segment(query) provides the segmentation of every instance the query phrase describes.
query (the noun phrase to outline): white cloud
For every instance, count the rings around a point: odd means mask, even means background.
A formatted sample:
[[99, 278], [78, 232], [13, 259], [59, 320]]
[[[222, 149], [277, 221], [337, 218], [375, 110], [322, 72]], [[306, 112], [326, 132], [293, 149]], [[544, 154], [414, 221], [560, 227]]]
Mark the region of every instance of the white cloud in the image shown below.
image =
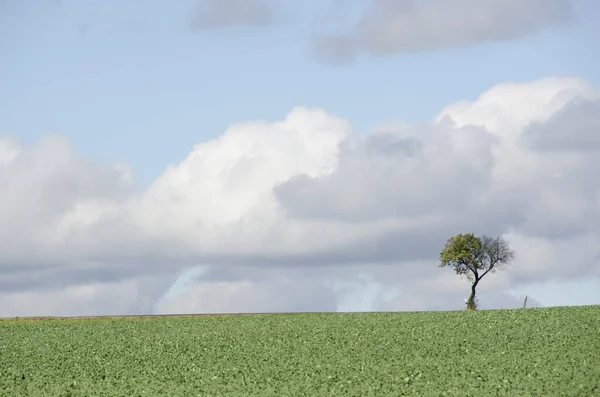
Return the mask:
[[39, 286], [35, 289], [0, 292], [0, 317], [53, 316], [119, 315], [138, 314], [150, 313], [155, 303], [173, 280], [170, 278], [142, 276], [134, 279], [127, 279], [111, 282], [90, 281], [80, 280], [77, 284], [68, 286], [64, 288], [46, 288]]
[[237, 281], [223, 281], [197, 282], [185, 293], [162, 300], [156, 305], [155, 312], [160, 314], [179, 313], [201, 313], [296, 312], [336, 311], [335, 297], [331, 291], [318, 284], [318, 280], [313, 280], [309, 283], [299, 283], [296, 279], [284, 278], [271, 280], [267, 282]]
[[[490, 182], [490, 170], [493, 160], [491, 153], [494, 137], [483, 129], [470, 127], [451, 129], [433, 125], [404, 128], [388, 133], [374, 133], [345, 144], [340, 152], [338, 168], [332, 175], [316, 178], [304, 175], [293, 178], [276, 189], [277, 195], [291, 214], [298, 217], [339, 219], [345, 221], [372, 221], [376, 220], [430, 218], [434, 216], [437, 222], [458, 207], [475, 206]], [[462, 179], [468, 181], [461, 189], [455, 189], [455, 182]], [[445, 200], [438, 199], [443, 192]]]
[[[255, 121], [232, 126], [220, 138], [197, 145], [181, 163], [169, 167], [145, 192], [136, 192], [127, 167], [98, 165], [75, 154], [64, 138], [49, 137], [28, 148], [0, 135], [0, 293], [16, 302], [36, 302], [59, 290], [72, 291], [43, 310], [59, 312], [71, 296], [88, 296], [79, 287], [96, 283], [114, 285], [141, 277], [174, 277], [189, 266], [209, 266], [186, 290], [143, 305], [148, 310], [168, 311], [319, 310], [393, 307], [401, 309], [460, 308], [468, 284], [434, 266], [445, 238], [466, 231], [506, 236], [517, 251], [517, 259], [511, 270], [485, 280], [482, 292], [493, 302], [516, 303], [504, 290], [546, 280], [573, 280], [600, 275], [600, 183], [593, 176], [599, 165], [589, 140], [598, 124], [596, 113], [580, 106], [594, 106], [599, 93], [587, 83], [573, 78], [551, 78], [529, 83], [500, 84], [473, 101], [462, 101], [444, 108], [430, 125], [388, 124], [365, 136], [355, 135], [349, 122], [318, 109], [295, 108], [280, 122]], [[570, 132], [568, 150], [531, 144], [530, 134], [538, 141], [564, 142], [566, 132]], [[98, 306], [85, 306], [90, 313], [106, 310], [108, 294], [98, 294]]]
[[514, 279], [519, 279], [530, 282], [557, 281], [570, 281], [592, 277], [598, 277], [600, 268], [600, 235], [597, 229], [590, 233], [570, 234], [558, 239], [550, 240], [546, 238], [530, 236], [512, 232], [506, 234], [507, 239], [517, 253], [519, 265], [514, 267], [511, 272]]
[[236, 26], [260, 26], [269, 24], [271, 22], [273, 15], [272, 7], [268, 0], [200, 0], [197, 5], [197, 9], [192, 20], [192, 27], [197, 28], [212, 28]]
[[600, 123], [600, 99], [579, 99], [568, 104], [557, 112], [545, 123], [533, 123], [523, 134], [523, 140], [534, 149], [545, 151], [564, 152], [600, 151], [600, 134], [598, 130]]
[[449, 121], [457, 127], [472, 125], [484, 127], [490, 132], [512, 141], [518, 137], [530, 123], [544, 123], [553, 115], [572, 101], [579, 98], [590, 99], [599, 98], [599, 94], [590, 83], [575, 77], [549, 77], [529, 82], [513, 82], [497, 84], [479, 96], [476, 101], [463, 100], [445, 107], [436, 118], [436, 122], [443, 124]]
[[273, 188], [297, 175], [317, 176], [332, 172], [336, 164], [339, 143], [351, 133], [349, 123], [323, 111], [298, 108], [290, 112], [284, 121], [272, 123], [258, 122], [235, 125], [216, 140], [199, 145], [182, 163], [168, 168], [138, 201], [134, 203], [131, 211], [135, 218], [157, 243], [178, 244], [177, 251], [183, 245], [196, 255], [233, 259], [240, 255], [253, 255], [257, 257], [282, 253], [301, 253], [319, 248], [323, 249], [341, 239], [337, 235], [326, 235], [330, 225], [323, 225], [323, 240], [315, 240], [314, 227], [288, 220], [272, 192]]
[[[453, 272], [437, 270], [435, 261], [405, 263], [400, 266], [365, 264], [295, 268], [286, 267], [272, 268], [240, 266], [227, 269], [214, 267], [211, 272], [195, 272], [196, 277], [186, 278], [186, 288], [171, 292], [155, 306], [156, 313], [215, 313], [303, 311], [412, 311], [435, 310], [460, 310], [464, 308], [463, 300], [470, 290], [468, 282], [457, 277]], [[479, 288], [480, 305], [485, 309], [522, 307], [524, 294], [508, 290], [509, 280], [505, 273], [500, 273], [498, 277], [489, 278]], [[541, 305], [529, 292], [528, 307]]]
[[7, 138], [9, 137], [4, 137], [0, 135], [0, 165], [6, 166], [12, 162], [18, 154], [20, 150], [19, 144], [13, 139]]
[[[399, 53], [433, 50], [441, 48], [466, 46], [488, 41], [499, 41], [516, 39], [547, 27], [564, 23], [574, 18], [570, 0], [430, 0], [426, 1], [410, 0], [373, 0], [361, 19], [348, 33], [322, 34], [318, 36], [314, 44], [318, 54], [327, 59], [335, 61], [349, 61], [362, 51], [377, 56]], [[334, 5], [341, 7], [340, 2]]]
[[94, 163], [76, 154], [65, 139], [59, 136], [46, 136], [31, 147], [22, 148], [0, 134], [0, 147], [4, 148], [0, 153], [0, 246], [2, 253], [1, 267], [9, 262], [36, 264], [47, 261], [53, 262], [60, 259], [66, 259], [76, 248], [68, 245], [72, 228], [86, 229], [89, 225], [96, 224], [114, 207], [120, 204], [134, 192], [126, 170], [122, 166], [110, 167]]

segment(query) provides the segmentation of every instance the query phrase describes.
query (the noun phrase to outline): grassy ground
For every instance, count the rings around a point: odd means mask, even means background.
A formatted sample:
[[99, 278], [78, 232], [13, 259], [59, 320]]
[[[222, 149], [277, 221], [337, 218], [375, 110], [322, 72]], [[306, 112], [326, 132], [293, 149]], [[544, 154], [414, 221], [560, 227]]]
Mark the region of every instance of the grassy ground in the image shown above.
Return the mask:
[[217, 316], [170, 318], [119, 318], [22, 321], [0, 321], [0, 396], [278, 396], [394, 396], [409, 395], [432, 396], [600, 396], [600, 306], [468, 312], [308, 314], [282, 314], [251, 316]]

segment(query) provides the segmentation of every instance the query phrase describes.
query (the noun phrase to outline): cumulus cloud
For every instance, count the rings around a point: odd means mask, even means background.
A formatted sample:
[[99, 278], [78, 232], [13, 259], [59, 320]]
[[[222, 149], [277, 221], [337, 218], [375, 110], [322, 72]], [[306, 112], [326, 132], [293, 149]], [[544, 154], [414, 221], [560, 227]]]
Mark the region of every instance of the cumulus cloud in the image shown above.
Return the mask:
[[325, 59], [333, 61], [347, 61], [353, 59], [358, 53], [365, 52], [375, 56], [381, 56], [396, 53], [405, 53], [471, 45], [487, 41], [499, 41], [515, 39], [547, 27], [564, 23], [572, 19], [574, 14], [569, 0], [431, 0], [427, 1], [409, 0], [373, 0], [361, 19], [349, 32], [321, 34], [316, 38], [314, 44], [317, 54]]
[[0, 229], [0, 248], [5, 266], [8, 262], [38, 265], [50, 258], [58, 260], [67, 259], [77, 248], [69, 246], [68, 241], [77, 230], [95, 224], [134, 192], [131, 172], [126, 165], [107, 166], [92, 162], [75, 153], [65, 138], [55, 135], [48, 135], [32, 146], [24, 148], [10, 138], [0, 135]]
[[175, 280], [171, 277], [140, 276], [132, 279], [126, 279], [110, 282], [78, 280], [77, 283], [58, 288], [54, 285], [48, 285], [14, 291], [0, 291], [0, 316], [4, 317], [71, 316], [152, 314], [156, 301], [160, 299], [165, 290]]
[[[155, 308], [155, 313], [233, 313], [260, 312], [264, 313], [273, 312], [311, 312], [326, 311], [333, 312], [337, 310], [334, 292], [317, 279], [304, 277], [295, 278], [289, 277], [271, 277], [261, 280], [242, 279], [232, 280], [199, 280], [193, 283], [185, 292], [167, 297], [158, 302]], [[264, 269], [257, 269], [258, 273]]]
[[237, 26], [261, 26], [269, 24], [272, 20], [273, 12], [271, 5], [268, 0], [202, 0], [198, 2], [196, 11], [192, 19], [192, 27], [201, 29]]
[[[498, 84], [473, 101], [461, 101], [445, 107], [431, 123], [410, 126], [400, 122], [379, 126], [367, 135], [357, 135], [348, 121], [319, 109], [295, 108], [281, 121], [255, 121], [234, 125], [214, 140], [198, 144], [181, 163], [169, 166], [147, 190], [137, 191], [128, 167], [97, 164], [77, 155], [63, 138], [50, 136], [27, 148], [4, 135], [0, 136], [0, 302], [12, 301], [11, 313], [28, 312], [38, 299], [47, 302], [46, 312], [103, 312], [113, 306], [108, 296], [121, 296], [127, 284], [137, 292], [122, 297], [129, 310], [168, 312], [386, 310], [461, 309], [468, 284], [455, 275], [436, 267], [437, 256], [445, 240], [456, 233], [471, 232], [505, 236], [518, 253], [511, 270], [489, 277], [480, 288], [483, 307], [514, 306], [523, 298], [506, 292], [533, 282], [575, 280], [600, 275], [600, 184], [594, 176], [599, 167], [593, 132], [600, 127], [595, 109], [600, 94], [589, 84], [576, 78], [551, 78], [527, 83]], [[168, 289], [174, 278], [198, 266], [206, 270], [191, 276], [188, 284]], [[162, 281], [144, 289], [143, 276]], [[92, 306], [65, 306], [71, 298]]]
[[[370, 134], [353, 142], [346, 142], [338, 157], [338, 166], [335, 172], [325, 177], [315, 178], [305, 175], [298, 176], [276, 188], [276, 194], [292, 215], [305, 218], [330, 218], [342, 221], [368, 221], [425, 217], [439, 217], [469, 203], [464, 201], [476, 201], [480, 192], [485, 191], [490, 181], [490, 170], [493, 160], [491, 153], [493, 136], [481, 128], [466, 127], [453, 130], [433, 125], [405, 128], [391, 132]], [[462, 189], [456, 189], [454, 183], [462, 178], [467, 182]], [[441, 194], [445, 195], [445, 201], [438, 200]]]
[[[186, 288], [173, 290], [157, 303], [155, 313], [228, 313], [251, 312], [326, 312], [458, 310], [464, 309], [463, 300], [469, 290], [466, 283], [451, 272], [438, 272], [434, 261], [417, 261], [397, 266], [374, 263], [335, 266], [327, 265], [305, 268], [284, 267], [274, 268], [239, 266], [201, 268], [202, 272], [194, 272], [194, 277], [186, 278]], [[485, 309], [522, 307], [524, 295], [506, 290], [507, 280], [505, 274], [488, 280], [479, 288], [481, 308]], [[528, 307], [540, 306], [539, 302], [529, 296]]]
[[600, 151], [600, 135], [599, 131], [600, 119], [600, 99], [580, 99], [570, 103], [551, 116], [547, 123], [536, 123], [530, 126], [523, 134], [524, 143], [536, 150], [546, 151], [563, 152], [567, 151], [572, 152]]

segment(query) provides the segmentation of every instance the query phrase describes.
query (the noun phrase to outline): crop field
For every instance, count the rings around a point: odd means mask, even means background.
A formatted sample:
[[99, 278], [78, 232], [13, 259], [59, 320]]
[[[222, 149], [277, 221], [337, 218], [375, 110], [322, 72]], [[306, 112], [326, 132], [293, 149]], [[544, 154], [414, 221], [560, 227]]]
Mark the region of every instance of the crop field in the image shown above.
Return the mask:
[[175, 318], [30, 320], [0, 320], [0, 396], [7, 396], [316, 396], [530, 396], [600, 396], [600, 306], [514, 310], [399, 313], [322, 313], [243, 316], [208, 316]]

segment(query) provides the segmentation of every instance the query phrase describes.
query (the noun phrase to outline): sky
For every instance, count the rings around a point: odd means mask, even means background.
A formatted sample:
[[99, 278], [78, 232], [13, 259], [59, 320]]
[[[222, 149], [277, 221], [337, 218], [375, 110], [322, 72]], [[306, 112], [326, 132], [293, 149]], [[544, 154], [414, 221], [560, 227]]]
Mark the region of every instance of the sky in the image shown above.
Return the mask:
[[482, 309], [521, 307], [526, 295], [530, 306], [600, 304], [600, 181], [594, 176], [600, 165], [600, 3], [594, 0], [188, 0], [173, 2], [152, 0], [0, 0], [0, 316], [237, 312], [461, 310], [470, 290], [468, 281], [437, 265], [443, 244], [450, 236], [469, 232], [505, 237], [517, 254], [508, 270], [486, 276], [477, 290]]

